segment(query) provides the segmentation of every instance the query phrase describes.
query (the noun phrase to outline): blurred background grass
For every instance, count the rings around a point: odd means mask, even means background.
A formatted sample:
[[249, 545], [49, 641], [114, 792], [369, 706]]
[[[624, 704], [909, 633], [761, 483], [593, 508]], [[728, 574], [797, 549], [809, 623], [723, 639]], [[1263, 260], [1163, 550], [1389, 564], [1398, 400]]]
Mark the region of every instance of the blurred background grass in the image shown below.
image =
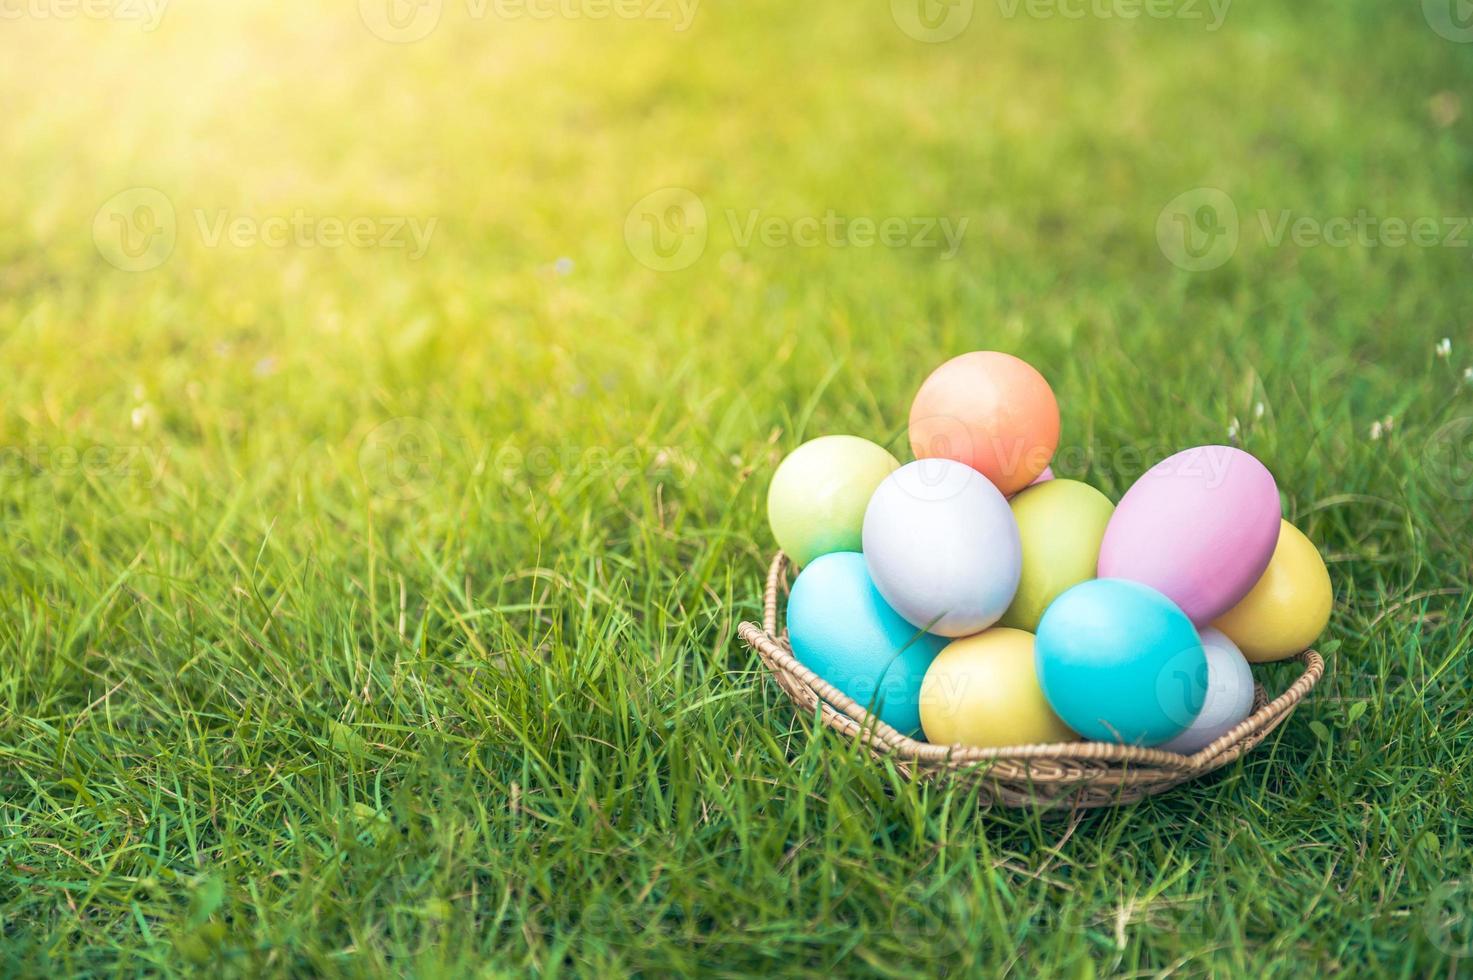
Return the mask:
[[[0, 22], [0, 326], [0, 510], [2, 923], [10, 972], [215, 968], [250, 972], [526, 969], [906, 972], [944, 967], [1060, 973], [1331, 969], [1457, 973], [1472, 950], [1468, 857], [1469, 380], [1470, 50], [1436, 5], [1329, 2], [1167, 5], [1170, 17], [1121, 18], [1129, 3], [926, 6], [960, 34], [941, 44], [918, 39], [906, 3], [648, 2], [630, 19], [570, 0], [550, 19], [472, 3], [416, 4], [306, 0], [286, 8], [197, 0], [84, 17], [59, 0], [26, 0]], [[1036, 363], [1059, 392], [1066, 431], [1060, 470], [1117, 495], [1153, 460], [1189, 444], [1236, 439], [1275, 469], [1290, 517], [1325, 549], [1337, 586], [1331, 677], [1273, 744], [1223, 777], [1073, 826], [1016, 814], [977, 814], [964, 795], [900, 789], [825, 735], [812, 740], [733, 640], [736, 621], [755, 616], [764, 556], [763, 490], [775, 461], [806, 437], [844, 430], [902, 447], [913, 389], [936, 362], [974, 347], [1010, 350]], [[744, 234], [754, 220], [786, 233], [828, 216], [965, 228], [959, 247], [799, 244]], [[1432, 247], [1276, 243], [1283, 215], [1323, 223], [1359, 215], [1432, 220], [1452, 241]], [[1186, 218], [1237, 218], [1236, 245], [1217, 267], [1193, 273], [1168, 235], [1182, 194]], [[173, 231], [173, 249], [126, 253], [151, 220]], [[370, 245], [334, 245], [331, 224], [371, 218]], [[255, 240], [273, 218], [308, 229], [282, 248]]]

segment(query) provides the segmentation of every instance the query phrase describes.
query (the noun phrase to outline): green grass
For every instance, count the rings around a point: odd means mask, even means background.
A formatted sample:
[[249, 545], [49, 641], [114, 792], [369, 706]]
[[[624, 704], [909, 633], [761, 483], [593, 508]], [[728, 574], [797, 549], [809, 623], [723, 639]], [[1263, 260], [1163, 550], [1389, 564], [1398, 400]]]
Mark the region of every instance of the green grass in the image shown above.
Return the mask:
[[[707, 0], [686, 33], [651, 21], [470, 19], [460, 3], [418, 44], [382, 43], [342, 1], [255, 9], [218, 0], [170, 6], [156, 32], [114, 22], [23, 17], [1, 28], [0, 442], [0, 973], [488, 974], [1143, 975], [1455, 975], [1473, 972], [1473, 674], [1468, 666], [1472, 401], [1469, 248], [1273, 244], [1277, 217], [1473, 215], [1473, 50], [1431, 31], [1419, 5], [1321, 0], [1234, 5], [1215, 33], [1192, 21], [1038, 18], [981, 2], [968, 32], [944, 45], [911, 40], [882, 2]], [[910, 395], [936, 362], [974, 347], [1012, 350], [1039, 365], [1060, 394], [1067, 444], [1060, 469], [1117, 496], [1151, 460], [1188, 445], [1237, 437], [1277, 474], [1288, 514], [1326, 553], [1336, 588], [1326, 680], [1292, 719], [1251, 757], [1157, 800], [1065, 819], [979, 809], [965, 791], [913, 787], [793, 712], [734, 633], [760, 611], [766, 481], [780, 455], [811, 435], [851, 431], [901, 448]], [[385, 216], [437, 222], [422, 259], [395, 249], [209, 244], [217, 215], [293, 216]], [[840, 216], [968, 219], [961, 250], [741, 243], [748, 216], [791, 218]], [[1157, 247], [1157, 216], [1176, 195], [1205, 185], [1228, 193], [1242, 219], [1238, 251], [1216, 270], [1183, 272]], [[119, 271], [93, 241], [94, 216], [111, 196], [137, 185], [160, 190], [176, 210], [178, 246], [156, 269]], [[624, 223], [637, 201], [667, 185], [690, 189], [710, 218], [706, 248], [687, 268], [661, 273]]]

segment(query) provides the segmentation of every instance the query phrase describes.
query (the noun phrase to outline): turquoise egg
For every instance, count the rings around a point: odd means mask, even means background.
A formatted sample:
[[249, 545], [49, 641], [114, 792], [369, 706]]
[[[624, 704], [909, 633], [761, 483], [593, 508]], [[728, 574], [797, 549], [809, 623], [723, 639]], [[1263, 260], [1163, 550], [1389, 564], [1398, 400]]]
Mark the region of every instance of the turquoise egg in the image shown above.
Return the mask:
[[808, 668], [902, 733], [913, 734], [920, 729], [919, 698], [925, 672], [947, 640], [921, 631], [904, 620], [882, 599], [870, 576], [863, 556], [856, 552], [836, 552], [818, 557], [804, 568], [791, 589], [786, 614], [788, 635], [795, 657]]
[[1169, 741], [1187, 729], [1201, 712], [1207, 692], [1207, 658], [1199, 635], [1188, 616], [1161, 592], [1136, 582], [1116, 579], [1094, 579], [1069, 588], [1050, 604], [1039, 623], [1035, 648], [1037, 672], [1047, 700], [1064, 723], [1088, 739], [1152, 747]]

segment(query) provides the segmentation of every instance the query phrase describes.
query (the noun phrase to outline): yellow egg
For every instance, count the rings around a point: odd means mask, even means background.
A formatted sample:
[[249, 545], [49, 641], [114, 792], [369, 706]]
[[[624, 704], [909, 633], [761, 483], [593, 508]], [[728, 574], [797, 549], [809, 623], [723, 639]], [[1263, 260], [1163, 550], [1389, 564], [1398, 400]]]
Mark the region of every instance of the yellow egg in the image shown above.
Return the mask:
[[845, 435], [823, 436], [802, 444], [782, 461], [771, 479], [768, 494], [768, 517], [773, 534], [780, 548], [798, 565], [806, 565], [824, 554], [861, 550], [863, 525], [867, 506], [877, 487], [900, 465], [886, 449], [861, 438]]
[[1212, 624], [1235, 642], [1250, 662], [1261, 663], [1284, 659], [1300, 653], [1312, 644], [1328, 623], [1333, 601], [1332, 587], [1327, 569], [1315, 545], [1292, 524], [1283, 520], [1275, 549], [1267, 569], [1249, 593], [1236, 605]]
[[1097, 489], [1073, 480], [1055, 479], [1026, 489], [1011, 498], [1010, 505], [1019, 529], [1023, 555], [1020, 580], [1012, 603], [1000, 621], [1001, 625], [1035, 632], [1043, 614], [1053, 600], [1072, 586], [1095, 577], [1101, 542], [1115, 506]]
[[1063, 724], [1050, 707], [1039, 684], [1035, 666], [1033, 634], [1018, 629], [997, 627], [949, 643], [930, 665], [923, 680], [920, 698], [920, 718], [927, 741], [938, 744], [955, 744], [983, 748], [1079, 740], [1077, 735]]

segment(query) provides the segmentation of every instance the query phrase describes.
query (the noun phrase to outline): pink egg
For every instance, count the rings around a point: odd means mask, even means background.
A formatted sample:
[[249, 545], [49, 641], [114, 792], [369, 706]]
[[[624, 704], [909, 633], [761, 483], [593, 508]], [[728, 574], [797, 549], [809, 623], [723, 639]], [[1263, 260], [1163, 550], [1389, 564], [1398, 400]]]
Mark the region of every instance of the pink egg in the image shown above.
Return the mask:
[[1103, 537], [1097, 571], [1100, 577], [1132, 580], [1152, 587], [1176, 602], [1195, 624], [1204, 625], [1232, 608], [1249, 592], [1268, 566], [1277, 541], [1282, 513], [1274, 476], [1253, 455], [1229, 446], [1205, 446], [1182, 451], [1155, 465], [1126, 492], [1113, 513]]
[[[1050, 466], [1045, 468], [1043, 472], [1029, 484], [1024, 489], [1030, 488], [1054, 480], [1055, 476]], [[1010, 500], [1017, 496], [1017, 494], [1010, 494], [1007, 498]], [[1019, 493], [1023, 492], [1020, 489]]]

